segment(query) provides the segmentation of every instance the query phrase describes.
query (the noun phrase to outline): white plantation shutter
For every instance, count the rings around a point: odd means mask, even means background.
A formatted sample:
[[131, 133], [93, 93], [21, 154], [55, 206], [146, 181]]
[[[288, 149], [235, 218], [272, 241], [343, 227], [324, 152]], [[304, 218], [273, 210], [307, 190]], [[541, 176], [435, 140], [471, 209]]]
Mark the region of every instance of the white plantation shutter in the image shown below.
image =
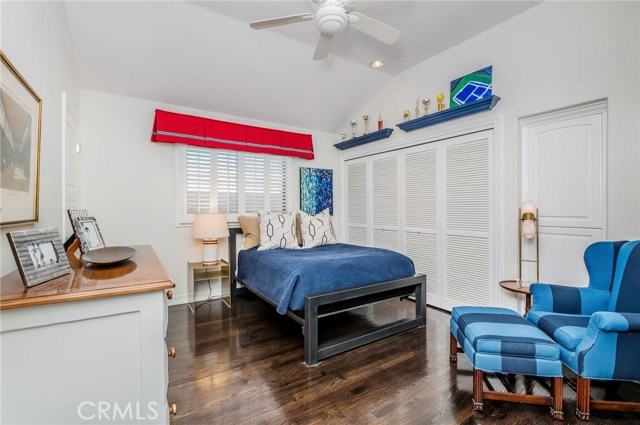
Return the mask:
[[288, 160], [283, 157], [273, 156], [269, 158], [269, 178], [268, 182], [269, 190], [268, 192], [270, 200], [269, 204], [271, 212], [275, 212], [286, 211], [288, 208], [288, 195], [287, 191], [288, 181]]
[[186, 177], [185, 181], [186, 189], [185, 205], [187, 214], [191, 215], [201, 212], [208, 212], [211, 207], [213, 175], [211, 165], [212, 152], [210, 150], [196, 149], [187, 149], [186, 154]]
[[217, 212], [225, 212], [228, 214], [237, 214], [239, 211], [239, 188], [240, 182], [239, 159], [239, 153], [228, 151], [215, 151], [215, 171], [217, 194]]
[[489, 204], [490, 200], [489, 157], [489, 143], [486, 138], [448, 146], [445, 151], [446, 159], [445, 185], [446, 189], [445, 226], [445, 258], [446, 266], [445, 291], [448, 304], [453, 305], [469, 304], [478, 305], [488, 305], [490, 301], [489, 287], [490, 283], [489, 262]]
[[265, 200], [266, 196], [265, 191], [266, 182], [265, 175], [265, 160], [264, 155], [258, 154], [245, 154], [244, 159], [244, 186], [245, 204], [244, 211], [250, 213], [254, 213], [265, 208]]
[[367, 236], [367, 210], [368, 206], [367, 195], [367, 165], [364, 161], [359, 163], [352, 163], [347, 165], [347, 239], [348, 243], [358, 245], [368, 245]]
[[210, 149], [181, 145], [180, 155], [182, 171], [181, 176], [181, 186], [184, 194], [180, 199], [180, 223], [189, 223], [193, 221], [193, 213], [213, 211], [227, 213], [233, 221], [236, 214], [253, 213], [260, 209], [280, 212], [288, 210], [291, 160], [286, 157]]

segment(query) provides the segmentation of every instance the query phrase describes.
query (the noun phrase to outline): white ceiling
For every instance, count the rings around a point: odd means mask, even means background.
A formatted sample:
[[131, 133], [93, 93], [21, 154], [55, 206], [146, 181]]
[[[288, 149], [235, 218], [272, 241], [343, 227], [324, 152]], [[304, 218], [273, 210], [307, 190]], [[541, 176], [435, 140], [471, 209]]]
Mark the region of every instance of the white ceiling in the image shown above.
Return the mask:
[[[395, 75], [537, 4], [531, 1], [356, 1], [355, 10], [400, 29], [403, 33], [396, 44], [388, 46], [350, 28], [335, 37], [329, 58], [322, 61], [311, 60], [319, 34], [314, 22], [303, 22], [282, 27], [258, 31], [249, 28], [250, 21], [310, 12], [310, 1], [237, 1], [184, 2], [176, 1], [149, 2], [69, 1], [66, 7], [81, 87], [311, 129], [338, 132], [344, 128], [354, 109], [374, 95]], [[382, 59], [387, 63], [383, 69], [373, 70], [367, 65], [374, 59]]]

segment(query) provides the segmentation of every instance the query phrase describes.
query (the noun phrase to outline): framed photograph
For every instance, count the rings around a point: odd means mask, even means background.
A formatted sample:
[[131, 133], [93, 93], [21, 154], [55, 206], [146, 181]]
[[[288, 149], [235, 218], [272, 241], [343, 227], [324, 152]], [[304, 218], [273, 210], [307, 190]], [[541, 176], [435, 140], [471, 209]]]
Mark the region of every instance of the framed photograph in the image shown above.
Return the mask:
[[42, 101], [4, 54], [0, 51], [0, 113], [0, 197], [2, 206], [0, 208], [0, 226], [38, 222], [39, 178], [39, 154], [40, 150]]
[[95, 217], [78, 217], [73, 220], [74, 225], [73, 226], [77, 236], [80, 241], [80, 248], [82, 253], [101, 248], [106, 246], [101, 234]]
[[31, 287], [70, 273], [70, 266], [61, 241], [59, 233], [57, 228], [48, 228], [11, 232], [7, 233], [7, 237], [25, 287]]
[[308, 214], [314, 215], [323, 211], [324, 209], [329, 208], [331, 216], [333, 213], [333, 171], [330, 169], [321, 169], [302, 167], [300, 169], [300, 209]]

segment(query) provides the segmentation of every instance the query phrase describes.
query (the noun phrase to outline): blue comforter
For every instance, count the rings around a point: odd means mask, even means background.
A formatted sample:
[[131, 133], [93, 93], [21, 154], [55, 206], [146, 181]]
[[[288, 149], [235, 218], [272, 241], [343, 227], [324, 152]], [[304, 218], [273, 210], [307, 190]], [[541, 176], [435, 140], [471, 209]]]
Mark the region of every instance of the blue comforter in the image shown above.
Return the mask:
[[276, 304], [278, 313], [285, 314], [287, 310], [303, 310], [305, 297], [324, 293], [413, 276], [416, 272], [411, 259], [399, 253], [390, 250], [342, 244], [320, 246], [310, 249], [280, 249], [259, 251], [255, 248], [240, 251], [238, 258], [238, 277], [252, 289]]

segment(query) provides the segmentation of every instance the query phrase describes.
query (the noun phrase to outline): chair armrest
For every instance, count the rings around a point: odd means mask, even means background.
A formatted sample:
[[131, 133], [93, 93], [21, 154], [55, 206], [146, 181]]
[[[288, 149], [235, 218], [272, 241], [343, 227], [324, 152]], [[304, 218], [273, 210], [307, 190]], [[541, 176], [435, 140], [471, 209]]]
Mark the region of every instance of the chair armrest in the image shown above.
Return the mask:
[[638, 351], [640, 347], [640, 313], [621, 313], [602, 311], [592, 314], [587, 331], [575, 351], [576, 355], [576, 361], [572, 368], [577, 373], [586, 378], [605, 380], [640, 380], [640, 370], [637, 366]]
[[594, 326], [603, 331], [610, 332], [640, 332], [640, 313], [622, 313], [602, 311], [601, 312], [597, 312], [592, 315], [590, 320]]
[[556, 285], [541, 283], [534, 283], [530, 285], [530, 290], [533, 300], [531, 310], [570, 314], [577, 314], [588, 315], [597, 311], [606, 310], [608, 306], [610, 295], [609, 291], [584, 287], [579, 287]]

